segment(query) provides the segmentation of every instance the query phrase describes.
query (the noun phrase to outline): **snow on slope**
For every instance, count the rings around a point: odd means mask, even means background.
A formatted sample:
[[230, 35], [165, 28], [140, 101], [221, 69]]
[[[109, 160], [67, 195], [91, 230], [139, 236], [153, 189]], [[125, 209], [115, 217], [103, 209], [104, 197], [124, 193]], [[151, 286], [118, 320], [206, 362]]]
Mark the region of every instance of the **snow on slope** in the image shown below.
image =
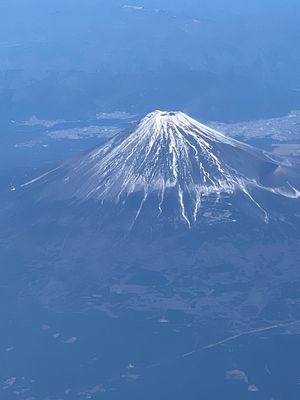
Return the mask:
[[[178, 210], [182, 218], [189, 226], [197, 221], [203, 199], [213, 195], [232, 194], [238, 190], [244, 193], [249, 200], [259, 208], [267, 221], [268, 215], [251, 195], [251, 188], [255, 187], [264, 189], [291, 197], [298, 197], [299, 193], [291, 186], [284, 190], [279, 187], [273, 188], [260, 181], [265, 172], [275, 175], [278, 168], [285, 168], [268, 154], [230, 138], [205, 126], [181, 112], [170, 112], [156, 111], [147, 115], [132, 132], [117, 136], [77, 160], [64, 164], [59, 170], [59, 179], [63, 180], [65, 189], [74, 197], [84, 200], [92, 199], [119, 203], [134, 193], [142, 193], [142, 201], [136, 213], [137, 219], [150, 194], [157, 196], [157, 207], [160, 215], [164, 206], [166, 194], [171, 192], [177, 198]], [[36, 179], [24, 185], [33, 183]], [[44, 174], [41, 179], [46, 179]]]

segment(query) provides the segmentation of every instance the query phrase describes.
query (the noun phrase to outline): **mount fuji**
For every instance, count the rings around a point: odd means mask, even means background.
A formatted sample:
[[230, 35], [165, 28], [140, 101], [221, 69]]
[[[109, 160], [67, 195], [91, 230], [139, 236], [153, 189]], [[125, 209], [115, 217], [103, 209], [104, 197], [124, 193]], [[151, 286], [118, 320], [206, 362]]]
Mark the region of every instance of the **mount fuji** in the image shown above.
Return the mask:
[[69, 199], [76, 203], [93, 202], [107, 215], [108, 210], [115, 209], [114, 215], [126, 215], [126, 224], [130, 229], [137, 223], [146, 219], [152, 224], [156, 221], [161, 223], [174, 222], [185, 225], [190, 228], [198, 223], [235, 222], [242, 215], [258, 218], [267, 224], [274, 215], [278, 215], [278, 209], [274, 213], [270, 206], [270, 197], [293, 200], [300, 197], [299, 171], [292, 163], [228, 137], [200, 123], [181, 112], [154, 111], [142, 119], [132, 130], [116, 136], [75, 160], [68, 161], [56, 168], [22, 185], [22, 189], [34, 186], [39, 188], [39, 198], [55, 198], [59, 200]]

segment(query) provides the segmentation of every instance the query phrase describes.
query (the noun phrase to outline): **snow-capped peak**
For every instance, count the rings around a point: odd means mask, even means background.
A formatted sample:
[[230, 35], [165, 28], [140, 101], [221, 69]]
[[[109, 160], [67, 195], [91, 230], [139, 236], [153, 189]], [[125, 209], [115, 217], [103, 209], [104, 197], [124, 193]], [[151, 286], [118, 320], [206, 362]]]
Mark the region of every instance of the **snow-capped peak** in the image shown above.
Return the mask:
[[168, 207], [170, 195], [172, 198], [171, 204], [177, 203], [178, 214], [183, 221], [190, 226], [198, 220], [203, 200], [210, 198], [218, 199], [223, 194], [229, 195], [238, 190], [244, 193], [267, 220], [267, 214], [251, 195], [251, 188], [256, 187], [274, 191], [260, 180], [263, 171], [276, 171], [278, 165], [268, 154], [230, 138], [205, 126], [181, 112], [166, 112], [157, 110], [144, 117], [136, 127], [128, 133], [117, 136], [77, 160], [65, 164], [55, 173], [63, 183], [63, 189], [68, 195], [82, 200], [93, 199], [100, 202], [125, 203], [133, 194], [141, 198], [136, 211], [135, 221], [138, 218], [147, 200], [151, 198], [156, 204], [158, 216], [162, 214]]

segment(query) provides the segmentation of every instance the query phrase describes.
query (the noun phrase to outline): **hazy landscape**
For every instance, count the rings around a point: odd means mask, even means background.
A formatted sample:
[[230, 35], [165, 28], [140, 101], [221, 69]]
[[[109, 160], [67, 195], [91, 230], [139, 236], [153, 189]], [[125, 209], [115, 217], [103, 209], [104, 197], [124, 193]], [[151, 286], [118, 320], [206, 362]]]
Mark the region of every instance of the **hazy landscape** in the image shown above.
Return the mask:
[[300, 271], [300, 58], [298, 54], [300, 4], [294, 0], [280, 1], [200, 0], [175, 1], [57, 0], [2, 0], [0, 7], [0, 263], [1, 269], [0, 398], [4, 400], [169, 399], [298, 400], [300, 392], [300, 297], [299, 293]]

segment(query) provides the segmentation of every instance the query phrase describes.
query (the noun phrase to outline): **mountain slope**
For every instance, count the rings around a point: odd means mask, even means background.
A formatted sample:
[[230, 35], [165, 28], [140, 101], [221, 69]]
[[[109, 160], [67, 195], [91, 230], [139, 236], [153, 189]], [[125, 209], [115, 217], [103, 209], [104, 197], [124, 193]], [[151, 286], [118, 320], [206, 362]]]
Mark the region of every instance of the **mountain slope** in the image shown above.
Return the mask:
[[132, 222], [134, 224], [147, 204], [157, 211], [153, 214], [159, 217], [165, 214], [170, 218], [168, 213], [172, 207], [171, 218], [181, 221], [189, 226], [198, 222], [207, 211], [207, 204], [220, 211], [223, 216], [219, 220], [235, 221], [229, 208], [233, 205], [229, 199], [237, 193], [254, 208], [266, 223], [269, 218], [268, 212], [253, 196], [253, 191], [260, 191], [290, 198], [298, 198], [300, 194], [297, 184], [298, 176], [290, 164], [261, 151], [230, 138], [203, 125], [181, 112], [168, 112], [156, 111], [149, 114], [130, 132], [117, 136], [76, 160], [69, 161], [56, 169], [23, 185], [24, 188], [38, 183], [46, 195], [53, 195], [63, 198], [70, 198], [82, 201], [93, 200], [101, 204], [105, 203], [123, 205], [134, 199], [134, 216]]

